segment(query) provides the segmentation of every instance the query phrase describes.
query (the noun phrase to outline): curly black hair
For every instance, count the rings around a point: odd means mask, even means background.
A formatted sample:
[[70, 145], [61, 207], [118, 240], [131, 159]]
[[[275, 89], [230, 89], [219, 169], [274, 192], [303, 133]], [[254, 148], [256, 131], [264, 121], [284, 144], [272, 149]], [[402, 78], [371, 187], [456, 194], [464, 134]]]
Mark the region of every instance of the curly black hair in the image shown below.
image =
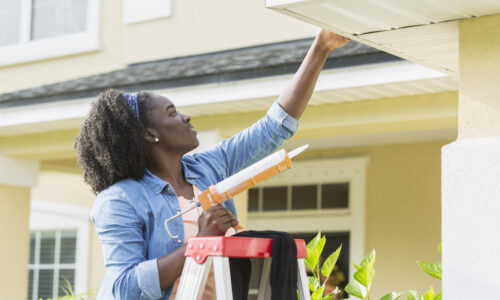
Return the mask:
[[123, 179], [130, 178], [141, 179], [145, 173], [147, 154], [144, 136], [146, 127], [149, 123], [147, 118], [151, 94], [144, 92], [138, 93], [139, 119], [129, 106], [123, 92], [115, 89], [108, 89], [100, 94], [97, 100], [92, 103], [91, 109], [76, 138], [74, 146], [78, 155], [78, 163], [82, 166], [85, 182], [89, 184], [95, 195], [111, 185]]

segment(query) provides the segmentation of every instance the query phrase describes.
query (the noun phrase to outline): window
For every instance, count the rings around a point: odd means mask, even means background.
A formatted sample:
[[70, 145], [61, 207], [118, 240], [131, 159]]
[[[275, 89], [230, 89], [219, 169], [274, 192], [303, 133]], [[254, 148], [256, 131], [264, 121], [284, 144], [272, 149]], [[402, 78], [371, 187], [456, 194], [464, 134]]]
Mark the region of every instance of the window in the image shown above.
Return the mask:
[[328, 209], [348, 208], [349, 190], [349, 182], [333, 183], [307, 184], [303, 184], [283, 186], [261, 187], [256, 187], [249, 190], [248, 207], [248, 212], [283, 211], [321, 210]]
[[0, 0], [0, 66], [41, 59], [72, 54], [98, 49], [98, 16], [99, 0]]
[[87, 291], [87, 273], [89, 261], [88, 245], [89, 241], [89, 213], [87, 209], [65, 204], [37, 201], [31, 201], [30, 226], [31, 233], [30, 246], [30, 253], [28, 269], [29, 275], [28, 299], [32, 300], [49, 298], [56, 299], [65, 295], [68, 282], [76, 294]]
[[76, 248], [77, 230], [53, 230], [51, 231], [32, 231], [31, 235], [30, 246], [29, 278], [28, 295], [28, 299], [50, 298], [57, 299], [57, 297], [66, 295], [65, 289], [68, 290], [68, 284], [73, 291], [75, 287], [76, 257]]
[[256, 187], [248, 191], [248, 229], [257, 230], [276, 230], [289, 232], [294, 237], [309, 240], [320, 230], [327, 235], [327, 244], [325, 251], [333, 252], [339, 244], [343, 244], [342, 257], [339, 263], [340, 269], [348, 276], [352, 277], [354, 271], [349, 266], [350, 262], [361, 260], [364, 254], [365, 224], [365, 176], [368, 159], [364, 157], [351, 158], [296, 161], [291, 168], [260, 184]]

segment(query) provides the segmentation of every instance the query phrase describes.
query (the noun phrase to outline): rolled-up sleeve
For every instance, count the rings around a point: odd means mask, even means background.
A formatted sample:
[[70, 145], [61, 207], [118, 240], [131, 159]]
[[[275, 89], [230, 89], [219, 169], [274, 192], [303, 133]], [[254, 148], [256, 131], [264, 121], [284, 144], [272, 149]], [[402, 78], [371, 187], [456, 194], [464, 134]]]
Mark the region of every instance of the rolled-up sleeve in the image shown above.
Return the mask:
[[299, 121], [290, 115], [281, 107], [277, 101], [275, 101], [270, 108], [267, 113], [268, 116], [273, 119], [280, 124], [283, 128], [287, 130], [289, 134], [285, 139], [287, 139], [291, 137], [296, 132], [298, 127]]
[[146, 243], [143, 230], [144, 224], [128, 201], [125, 193], [109, 192], [104, 191], [97, 198], [92, 214], [92, 219], [103, 247], [103, 252], [106, 272], [99, 295], [99, 300], [111, 296], [115, 299], [160, 299], [164, 296], [160, 287], [157, 259], [146, 260]]
[[277, 148], [282, 145], [283, 141], [291, 137], [297, 131], [299, 121], [290, 115], [275, 101], [267, 112], [265, 116], [248, 128], [216, 145], [202, 153], [195, 155], [198, 160], [212, 166], [215, 172], [219, 172], [223, 171], [222, 177], [230, 176], [242, 169], [270, 154]]

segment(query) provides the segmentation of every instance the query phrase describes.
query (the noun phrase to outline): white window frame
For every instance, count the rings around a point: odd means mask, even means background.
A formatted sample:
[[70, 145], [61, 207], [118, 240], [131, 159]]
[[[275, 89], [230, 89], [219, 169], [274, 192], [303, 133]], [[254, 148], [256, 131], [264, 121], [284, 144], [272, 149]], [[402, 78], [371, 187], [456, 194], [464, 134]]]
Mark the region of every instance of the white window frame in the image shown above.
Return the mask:
[[171, 14], [171, 0], [146, 0], [148, 1], [140, 0], [123, 0], [123, 20], [124, 24], [131, 24], [143, 22], [157, 19], [169, 17]]
[[77, 236], [76, 249], [75, 275], [74, 290], [75, 294], [82, 293], [88, 291], [88, 276], [89, 256], [90, 210], [77, 206], [53, 202], [37, 201], [32, 201], [30, 213], [30, 231], [41, 231], [76, 230]]
[[[262, 187], [332, 183], [342, 183], [349, 182], [349, 208], [308, 210], [268, 211], [248, 212], [248, 228], [254, 230], [279, 230], [291, 233], [315, 233], [319, 231], [326, 232], [350, 232], [350, 240], [349, 258], [351, 262], [358, 262], [363, 258], [365, 250], [365, 209], [366, 187], [366, 171], [369, 161], [368, 157], [352, 157], [354, 158], [324, 159], [301, 161], [294, 162], [291, 169], [279, 174], [268, 181], [260, 183], [258, 187]], [[350, 267], [349, 278], [353, 276], [355, 269]]]
[[31, 13], [32, 9], [32, 0], [21, 0], [20, 33], [18, 44], [0, 46], [0, 66], [4, 66], [8, 65], [69, 55], [97, 50], [99, 47], [99, 14], [100, 0], [88, 0], [86, 27], [86, 31], [82, 32], [59, 36], [36, 40], [30, 40], [30, 32], [32, 17]]

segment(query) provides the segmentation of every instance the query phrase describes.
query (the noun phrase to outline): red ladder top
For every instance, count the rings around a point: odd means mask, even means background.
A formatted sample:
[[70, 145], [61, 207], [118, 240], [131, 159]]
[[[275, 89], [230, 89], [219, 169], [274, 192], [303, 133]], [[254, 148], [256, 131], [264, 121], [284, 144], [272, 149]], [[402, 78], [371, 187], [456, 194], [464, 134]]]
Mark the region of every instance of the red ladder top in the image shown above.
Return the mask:
[[[200, 264], [205, 262], [206, 258], [209, 256], [223, 256], [237, 258], [261, 258], [272, 257], [272, 238], [259, 238], [237, 237], [231, 237], [215, 236], [213, 237], [196, 237], [189, 239], [186, 250], [185, 255], [192, 257], [194, 261]], [[297, 258], [305, 258], [307, 255], [306, 245], [304, 240], [300, 239], [296, 239], [297, 253]]]

